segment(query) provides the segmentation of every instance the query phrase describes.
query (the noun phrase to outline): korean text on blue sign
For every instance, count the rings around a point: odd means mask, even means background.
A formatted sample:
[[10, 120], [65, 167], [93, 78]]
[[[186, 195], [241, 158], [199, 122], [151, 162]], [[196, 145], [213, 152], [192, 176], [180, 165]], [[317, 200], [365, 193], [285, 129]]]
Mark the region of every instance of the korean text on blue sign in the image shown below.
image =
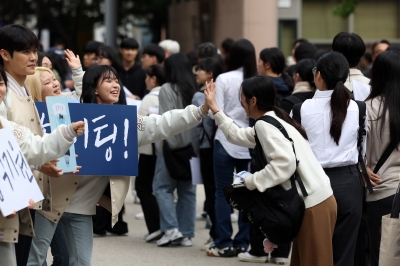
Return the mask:
[[[69, 108], [72, 122], [81, 121], [85, 121], [85, 131], [83, 136], [77, 138], [75, 145], [75, 151], [78, 156], [77, 161], [77, 165], [83, 166], [78, 175], [124, 176], [137, 176], [137, 172], [138, 159], [137, 130], [137, 111], [135, 106], [91, 104], [87, 104], [69, 103]], [[42, 124], [45, 133], [50, 133], [50, 128], [46, 104], [42, 102], [37, 102], [36, 104]]]

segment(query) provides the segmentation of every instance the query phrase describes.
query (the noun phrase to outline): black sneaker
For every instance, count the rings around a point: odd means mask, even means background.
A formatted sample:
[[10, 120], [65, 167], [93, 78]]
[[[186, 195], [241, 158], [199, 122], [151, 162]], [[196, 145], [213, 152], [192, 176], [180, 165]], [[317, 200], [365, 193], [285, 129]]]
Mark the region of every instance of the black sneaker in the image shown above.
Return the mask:
[[235, 257], [235, 251], [233, 247], [231, 247], [221, 248], [221, 249], [214, 246], [210, 247], [209, 248], [206, 253], [207, 253], [207, 256], [216, 257]]
[[247, 248], [241, 247], [236, 247], [234, 248], [235, 250], [235, 256], [237, 256], [241, 253], [243, 253], [247, 252]]

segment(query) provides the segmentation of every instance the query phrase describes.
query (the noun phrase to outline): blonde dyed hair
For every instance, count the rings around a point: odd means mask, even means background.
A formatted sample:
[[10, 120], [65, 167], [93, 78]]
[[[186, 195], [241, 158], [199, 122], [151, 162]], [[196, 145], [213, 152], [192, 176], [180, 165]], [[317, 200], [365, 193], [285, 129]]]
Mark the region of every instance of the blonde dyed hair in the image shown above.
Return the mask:
[[43, 67], [36, 67], [35, 69], [35, 73], [32, 75], [28, 75], [25, 81], [25, 83], [34, 101], [38, 101], [42, 102], [42, 86], [40, 76], [42, 72], [48, 72], [55, 76], [53, 72], [49, 68]]

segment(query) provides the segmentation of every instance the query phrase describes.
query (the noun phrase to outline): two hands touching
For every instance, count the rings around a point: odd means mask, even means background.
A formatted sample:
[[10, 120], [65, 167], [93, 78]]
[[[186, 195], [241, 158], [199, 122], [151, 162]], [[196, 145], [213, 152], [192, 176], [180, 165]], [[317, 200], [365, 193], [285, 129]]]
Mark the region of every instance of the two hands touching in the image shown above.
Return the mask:
[[205, 100], [204, 106], [208, 109], [212, 111], [213, 114], [216, 114], [219, 110], [219, 109], [215, 102], [216, 89], [216, 85], [214, 81], [212, 79], [210, 82], [206, 82], [206, 89], [204, 90]]

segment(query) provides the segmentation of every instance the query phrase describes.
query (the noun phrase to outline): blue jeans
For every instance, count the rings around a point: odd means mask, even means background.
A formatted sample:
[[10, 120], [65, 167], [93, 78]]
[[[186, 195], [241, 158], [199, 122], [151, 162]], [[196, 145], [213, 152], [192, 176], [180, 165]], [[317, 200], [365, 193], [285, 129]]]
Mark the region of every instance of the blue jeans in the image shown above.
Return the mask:
[[63, 225], [66, 238], [68, 246], [69, 258], [69, 266], [91, 266], [91, 260], [93, 248], [93, 230], [92, 215], [86, 215], [70, 213], [65, 212], [60, 220]]
[[242, 223], [242, 213], [239, 213], [239, 218], [238, 220], [239, 230], [232, 241], [232, 237], [233, 230], [231, 220], [231, 207], [226, 200], [223, 192], [223, 188], [228, 185], [232, 184], [233, 180], [233, 173], [236, 167], [236, 172], [245, 171], [243, 170], [249, 171], [250, 159], [237, 159], [230, 156], [226, 151], [220, 142], [216, 139], [214, 146], [214, 168], [216, 191], [215, 207], [216, 217], [216, 229], [217, 237], [215, 240], [215, 244], [217, 248], [234, 247], [242, 247], [247, 248], [249, 244], [249, 224]]
[[[162, 156], [157, 156], [156, 168], [153, 183], [153, 187], [159, 207], [160, 213], [160, 227], [163, 232], [177, 227], [184, 237], [194, 237], [196, 213], [196, 186], [192, 184], [191, 180], [187, 181], [175, 180], [170, 176], [165, 164], [164, 157]], [[173, 191], [177, 188], [178, 198], [176, 206], [175, 207]]]
[[[90, 266], [93, 246], [93, 236], [92, 215], [85, 215], [69, 213], [64, 212], [58, 224], [52, 222], [37, 212], [36, 211], [35, 222], [35, 236], [33, 239], [29, 255], [27, 266], [46, 265], [47, 252], [51, 242], [51, 249], [53, 256], [57, 256], [57, 251], [61, 251], [63, 255], [58, 258], [65, 258], [65, 251], [69, 256], [69, 265], [67, 261], [63, 260], [63, 264], [57, 264], [56, 260], [52, 263], [55, 265], [68, 265], [73, 266], [77, 265], [82, 266], [86, 265]], [[60, 240], [61, 235], [57, 231], [58, 227], [62, 228], [65, 238], [67, 246], [63, 246], [63, 242], [57, 241], [57, 244], [53, 243], [52, 240]]]
[[35, 237], [33, 238], [28, 259], [28, 266], [33, 265], [41, 265], [45, 266], [47, 265], [46, 261], [47, 253], [49, 246], [51, 247], [51, 251], [53, 256], [53, 266], [69, 266], [69, 259], [68, 248], [66, 240], [63, 229], [62, 223], [53, 223], [38, 212], [35, 212], [35, 223], [34, 227], [35, 231]]

